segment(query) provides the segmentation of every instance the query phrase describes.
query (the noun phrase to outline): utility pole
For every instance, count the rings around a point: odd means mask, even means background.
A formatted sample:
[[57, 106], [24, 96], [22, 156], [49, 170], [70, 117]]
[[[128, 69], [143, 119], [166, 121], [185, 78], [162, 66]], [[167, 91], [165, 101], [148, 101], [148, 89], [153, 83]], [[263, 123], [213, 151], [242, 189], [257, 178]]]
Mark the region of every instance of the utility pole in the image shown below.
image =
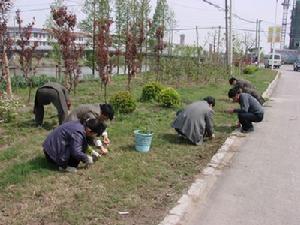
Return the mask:
[[229, 71], [228, 65], [229, 63], [229, 37], [228, 33], [229, 35], [228, 28], [228, 0], [225, 0], [225, 37], [226, 53], [225, 62], [227, 69], [227, 74]]
[[274, 69], [274, 65], [275, 51], [275, 34], [276, 34], [275, 30], [277, 22], [277, 10], [278, 0], [276, 0], [275, 13], [275, 24], [273, 28], [272, 41], [272, 70]]
[[221, 34], [221, 26], [218, 26], [218, 37], [217, 44], [217, 48], [218, 62], [219, 60], [220, 46], [220, 42], [221, 36], [220, 38]]
[[197, 53], [197, 62], [199, 65], [200, 61], [200, 56], [199, 41], [199, 37], [198, 26], [196, 26], [196, 35], [197, 43], [196, 41]]
[[256, 21], [256, 31], [255, 44], [255, 49], [257, 49], [258, 45], [258, 18]]
[[257, 65], [259, 68], [260, 58], [260, 39], [261, 25], [262, 20], [258, 20], [258, 38], [257, 53]]
[[228, 61], [229, 69], [229, 75], [232, 75], [232, 71], [233, 55], [233, 45], [232, 41], [233, 43], [232, 32], [232, 0], [229, 0], [230, 4], [229, 13], [229, 54], [228, 52], [229, 58], [229, 63]]
[[96, 5], [95, 0], [93, 2], [93, 41], [92, 46], [93, 44], [92, 49], [93, 47], [92, 52], [92, 75], [95, 76], [95, 3]]

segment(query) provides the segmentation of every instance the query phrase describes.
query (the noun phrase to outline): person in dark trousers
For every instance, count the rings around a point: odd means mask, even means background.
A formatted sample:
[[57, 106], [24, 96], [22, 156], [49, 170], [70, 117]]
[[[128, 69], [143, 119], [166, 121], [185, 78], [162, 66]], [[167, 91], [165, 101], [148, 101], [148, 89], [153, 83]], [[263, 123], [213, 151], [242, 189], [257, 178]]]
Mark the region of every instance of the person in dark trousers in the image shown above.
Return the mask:
[[59, 124], [62, 124], [68, 114], [68, 109], [70, 109], [71, 103], [70, 99], [68, 95], [68, 91], [65, 87], [58, 83], [50, 82], [49, 82], [37, 89], [35, 97], [34, 111], [35, 117], [35, 121], [38, 126], [41, 126], [43, 122], [44, 116], [44, 105], [47, 105], [51, 103], [54, 105], [58, 112]]
[[248, 81], [239, 79], [234, 78], [236, 77], [232, 77], [229, 79], [229, 83], [233, 88], [236, 87], [241, 89], [241, 92], [250, 94], [252, 96], [257, 99], [260, 104], [263, 105], [265, 101], [263, 97], [260, 95], [256, 89], [256, 87]]
[[73, 121], [65, 123], [59, 126], [50, 133], [47, 137], [43, 144], [44, 153], [47, 160], [52, 163], [58, 166], [59, 170], [70, 172], [75, 172], [80, 162], [86, 163], [86, 167], [93, 163], [92, 157], [87, 155], [86, 153], [88, 146], [87, 137], [93, 137], [100, 136], [104, 131], [106, 129], [106, 125], [96, 119], [88, 119], [82, 122], [78, 121]]
[[228, 93], [228, 97], [233, 99], [233, 102], [238, 102], [240, 105], [240, 109], [229, 109], [225, 111], [228, 113], [237, 113], [239, 121], [242, 127], [241, 132], [246, 133], [253, 131], [254, 131], [254, 128], [252, 122], [260, 122], [263, 120], [264, 112], [263, 108], [259, 102], [254, 97], [247, 93], [241, 93], [240, 89], [237, 87], [230, 89]]
[[[85, 120], [89, 118], [96, 118], [100, 120], [100, 121], [104, 123], [109, 120], [113, 120], [114, 116], [114, 111], [111, 105], [109, 104], [82, 104], [77, 107], [71, 111], [67, 117], [64, 122], [80, 120], [80, 121]], [[108, 152], [106, 148], [104, 148], [100, 139], [94, 139], [96, 140], [91, 140], [91, 145], [95, 145], [95, 146], [100, 148], [100, 150], [101, 154], [105, 154]], [[109, 140], [107, 131], [106, 131], [102, 133], [103, 138], [103, 142], [106, 146], [110, 144], [110, 140]]]
[[215, 106], [215, 100], [212, 96], [208, 96], [201, 101], [197, 101], [187, 106], [181, 111], [178, 112], [172, 126], [177, 132], [179, 134], [185, 137], [189, 140], [196, 145], [201, 145], [205, 137], [214, 138], [213, 122], [213, 118], [214, 112], [212, 108]]

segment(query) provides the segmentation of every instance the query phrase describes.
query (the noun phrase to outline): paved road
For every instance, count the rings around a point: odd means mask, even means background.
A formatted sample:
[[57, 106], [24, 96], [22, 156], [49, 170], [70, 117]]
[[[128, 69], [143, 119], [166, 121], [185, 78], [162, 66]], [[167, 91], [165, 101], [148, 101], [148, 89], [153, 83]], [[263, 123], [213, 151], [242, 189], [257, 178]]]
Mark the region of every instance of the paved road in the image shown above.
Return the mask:
[[256, 125], [254, 133], [249, 134], [243, 143], [235, 157], [230, 167], [225, 170], [212, 189], [206, 200], [193, 209], [193, 213], [185, 220], [180, 224], [185, 225], [300, 225], [300, 72], [293, 72], [291, 67], [284, 67], [278, 85], [273, 94], [272, 99], [265, 108], [265, 118], [263, 122]]

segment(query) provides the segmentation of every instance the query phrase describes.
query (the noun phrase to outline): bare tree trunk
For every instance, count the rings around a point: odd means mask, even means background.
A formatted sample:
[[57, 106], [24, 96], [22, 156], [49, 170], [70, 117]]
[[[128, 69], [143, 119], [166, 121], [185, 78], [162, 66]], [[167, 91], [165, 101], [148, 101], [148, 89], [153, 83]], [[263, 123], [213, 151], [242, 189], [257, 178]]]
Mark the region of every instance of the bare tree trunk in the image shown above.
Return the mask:
[[5, 78], [6, 82], [6, 92], [8, 97], [11, 98], [12, 94], [11, 82], [11, 78], [9, 73], [8, 60], [7, 55], [4, 47], [3, 51], [2, 64], [2, 76]]

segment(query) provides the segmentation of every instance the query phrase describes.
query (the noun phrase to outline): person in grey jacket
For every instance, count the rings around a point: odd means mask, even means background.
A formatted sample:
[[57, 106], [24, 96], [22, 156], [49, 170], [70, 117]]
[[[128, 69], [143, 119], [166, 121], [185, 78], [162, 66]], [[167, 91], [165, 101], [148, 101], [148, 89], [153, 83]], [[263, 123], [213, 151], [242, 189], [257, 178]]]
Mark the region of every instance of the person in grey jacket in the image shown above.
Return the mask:
[[259, 102], [254, 97], [247, 93], [241, 93], [240, 89], [236, 87], [231, 89], [230, 89], [228, 93], [228, 97], [233, 99], [233, 102], [236, 102], [240, 104], [240, 109], [229, 109], [228, 108], [227, 113], [237, 113], [238, 115], [239, 123], [240, 123], [242, 127], [241, 132], [246, 133], [253, 131], [254, 131], [254, 128], [252, 122], [260, 122], [263, 120], [264, 112], [263, 108]]
[[44, 116], [44, 105], [47, 105], [51, 103], [54, 105], [58, 112], [59, 124], [62, 124], [68, 114], [68, 109], [70, 109], [71, 103], [68, 93], [68, 91], [65, 87], [58, 83], [50, 82], [49, 82], [37, 89], [35, 97], [34, 111], [35, 117], [35, 121], [38, 126], [41, 126], [43, 122]]
[[176, 130], [178, 134], [182, 135], [192, 142], [193, 144], [198, 145], [202, 144], [205, 136], [212, 138], [214, 137], [213, 122], [213, 118], [214, 112], [212, 108], [215, 106], [215, 99], [210, 96], [203, 99], [203, 101], [198, 101], [191, 104], [187, 106], [181, 111], [177, 115], [174, 122], [173, 121], [172, 127]]
[[44, 154], [48, 161], [58, 166], [60, 170], [71, 172], [76, 172], [76, 168], [80, 162], [84, 162], [88, 166], [93, 163], [92, 158], [88, 156], [85, 152], [87, 150], [88, 146], [87, 138], [90, 137], [100, 136], [106, 128], [105, 124], [96, 119], [89, 119], [81, 123], [78, 121], [73, 121], [65, 123], [59, 126], [50, 133], [47, 137], [43, 144]]
[[[75, 121], [79, 120], [83, 121], [87, 119], [97, 118], [98, 119], [102, 122], [104, 123], [109, 120], [112, 120], [114, 117], [114, 111], [111, 105], [109, 104], [84, 104], [80, 105], [71, 111], [67, 117], [64, 122]], [[92, 139], [90, 145], [94, 145], [100, 149], [101, 154], [106, 154], [107, 150], [103, 145], [101, 141], [102, 140], [98, 140]], [[103, 138], [103, 142], [105, 146], [110, 144], [110, 140], [109, 140], [107, 131], [106, 131], [102, 134]]]
[[250, 94], [252, 96], [257, 99], [260, 104], [263, 105], [265, 101], [263, 97], [260, 95], [256, 89], [256, 87], [248, 81], [246, 80], [236, 79], [235, 77], [231, 77], [229, 80], [230, 85], [234, 88], [240, 88], [241, 92]]

